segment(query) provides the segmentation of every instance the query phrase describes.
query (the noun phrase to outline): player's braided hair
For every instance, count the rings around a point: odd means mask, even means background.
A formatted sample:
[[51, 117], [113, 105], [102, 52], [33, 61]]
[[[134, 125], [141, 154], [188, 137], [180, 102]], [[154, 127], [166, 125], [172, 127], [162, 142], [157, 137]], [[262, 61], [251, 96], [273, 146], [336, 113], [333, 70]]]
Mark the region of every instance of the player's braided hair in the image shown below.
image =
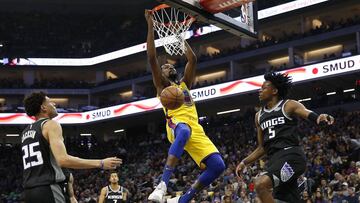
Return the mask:
[[34, 92], [25, 98], [23, 103], [24, 103], [25, 110], [27, 115], [30, 116], [34, 116], [38, 114], [40, 112], [42, 103], [44, 102], [46, 98], [45, 98], [46, 96], [44, 92]]
[[277, 72], [271, 72], [273, 71], [269, 72], [264, 75], [264, 79], [267, 81], [270, 81], [275, 88], [277, 88], [278, 92], [278, 96], [281, 98], [285, 98], [292, 86], [292, 77], [287, 75], [288, 74], [284, 74]]

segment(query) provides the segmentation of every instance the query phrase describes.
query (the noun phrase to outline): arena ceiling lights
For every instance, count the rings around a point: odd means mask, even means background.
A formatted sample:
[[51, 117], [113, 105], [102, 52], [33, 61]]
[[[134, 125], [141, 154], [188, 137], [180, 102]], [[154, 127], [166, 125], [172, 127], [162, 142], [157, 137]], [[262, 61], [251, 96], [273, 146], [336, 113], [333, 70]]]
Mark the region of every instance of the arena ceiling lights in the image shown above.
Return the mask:
[[306, 99], [302, 99], [298, 100], [299, 102], [310, 101], [312, 99], [310, 98], [304, 98]]
[[20, 135], [18, 134], [6, 134], [7, 137], [18, 137]]
[[234, 109], [225, 111], [217, 112], [217, 115], [227, 114], [230, 113], [238, 112], [241, 110], [239, 109]]
[[344, 93], [349, 92], [355, 91], [355, 89], [351, 88], [353, 89], [348, 89], [343, 91]]
[[[127, 56], [146, 51], [146, 43], [142, 43], [137, 45], [116, 51], [94, 57], [90, 58], [30, 58], [6, 58], [0, 59], [0, 64], [22, 65], [43, 66], [90, 66], [109, 61], [121, 58]], [[297, 0], [291, 2], [269, 8], [258, 11], [258, 18], [259, 20], [271, 17], [277, 15], [300, 9], [321, 3], [329, 1], [330, 0]], [[200, 36], [204, 35], [221, 30], [221, 29], [215, 26], [212, 25], [203, 27], [202, 32], [196, 34]], [[187, 31], [185, 38], [188, 39], [193, 35], [193, 31]], [[155, 40], [155, 46], [158, 47], [162, 46], [159, 40]]]

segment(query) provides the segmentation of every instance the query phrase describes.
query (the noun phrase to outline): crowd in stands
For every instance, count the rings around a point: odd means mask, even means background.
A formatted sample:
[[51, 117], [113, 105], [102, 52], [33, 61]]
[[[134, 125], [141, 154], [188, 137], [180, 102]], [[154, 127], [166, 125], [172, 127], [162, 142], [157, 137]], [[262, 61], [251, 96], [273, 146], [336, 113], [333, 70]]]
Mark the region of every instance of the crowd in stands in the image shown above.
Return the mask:
[[29, 87], [32, 88], [40, 88], [59, 89], [66, 89], [71, 88], [80, 89], [78, 88], [87, 89], [95, 86], [92, 84], [86, 81], [80, 80], [74, 81], [73, 79], [72, 81], [63, 79], [64, 78], [59, 78], [61, 79], [53, 79], [51, 80], [43, 79], [39, 81], [40, 80], [35, 79], [34, 84]]
[[14, 56], [27, 58], [28, 57], [91, 57], [135, 45], [141, 39], [145, 39], [145, 32], [138, 32], [139, 28], [146, 26], [143, 18], [135, 17], [130, 19], [118, 12], [110, 14], [104, 15], [100, 13], [96, 14], [92, 14], [66, 13], [62, 14], [58, 13], [43, 13], [39, 12], [23, 13], [11, 13], [1, 12], [0, 18], [5, 19], [0, 26], [0, 37], [3, 45], [2, 50], [7, 57]]
[[[301, 34], [295, 33], [288, 34], [284, 32], [283, 37], [278, 39], [274, 37], [270, 37], [264, 41], [256, 41], [247, 47], [236, 47], [232, 49], [225, 50], [221, 50], [219, 54], [214, 55], [200, 56], [198, 60], [200, 62], [230, 55], [263, 47], [285, 42], [291, 40], [301, 39], [304, 37], [331, 31], [360, 23], [360, 18], [356, 14], [354, 17], [346, 20], [341, 19], [337, 22], [332, 22], [328, 24], [324, 23], [319, 27], [313, 29], [306, 33]], [[61, 78], [50, 80], [49, 79], [35, 80], [33, 85], [26, 85], [22, 79], [14, 79], [4, 78], [0, 79], [0, 88], [44, 88], [52, 89], [54, 88], [63, 89], [67, 88], [72, 89], [78, 89], [83, 88], [87, 89], [95, 87], [128, 80], [150, 75], [152, 73], [145, 71], [130, 72], [125, 76], [114, 79], [109, 78], [108, 80], [97, 84], [87, 81], [71, 81]], [[153, 90], [145, 87], [145, 90], [136, 92], [132, 98], [128, 99], [121, 99], [114, 101], [103, 101], [96, 106], [100, 107], [104, 107], [153, 97], [155, 95]], [[271, 66], [265, 69], [248, 68], [249, 72], [244, 72], [243, 74], [235, 76], [233, 79], [238, 79], [258, 75], [270, 70], [277, 71], [293, 68], [287, 64], [284, 64], [277, 67]], [[350, 50], [343, 50], [343, 54], [339, 55], [332, 53], [325, 54], [322, 60], [331, 60], [338, 57], [342, 57], [356, 54], [359, 50], [354, 49]], [[217, 84], [228, 81], [228, 78], [220, 78], [214, 81], [208, 81], [198, 82], [193, 86], [196, 88]], [[0, 108], [0, 112], [20, 112], [23, 110], [17, 108], [22, 105], [7, 105], [1, 104]], [[177, 68], [183, 68], [186, 62], [178, 60], [176, 64]], [[295, 66], [302, 64], [302, 62], [295, 61]], [[81, 107], [75, 107], [81, 111]]]
[[5, 79], [0, 79], [0, 87], [3, 88], [11, 88], [18, 89], [29, 88], [36, 89], [34, 88], [41, 89], [39, 88], [54, 89], [69, 89], [67, 88], [76, 89], [86, 89], [94, 87], [94, 84], [87, 82], [88, 81], [79, 80], [73, 81], [75, 80], [67, 80], [63, 78], [59, 78], [50, 80], [46, 79], [39, 80], [35, 79], [33, 84], [31, 85], [26, 85], [23, 79], [15, 79], [15, 80], [4, 78]]
[[151, 72], [149, 72], [145, 70], [139, 70], [141, 71], [133, 72], [128, 72], [126, 76], [124, 76], [116, 78], [109, 78], [105, 81], [102, 82], [98, 84], [98, 86], [103, 85], [105, 85], [118, 82], [124, 81], [136, 78], [142, 77], [147, 75], [151, 75]]
[[[264, 40], [257, 40], [245, 47], [241, 46], [234, 47], [230, 49], [222, 50], [219, 53], [210, 55], [204, 55], [200, 56], [198, 60], [199, 62], [212, 60], [216, 58], [220, 58], [226, 56], [253, 50], [261, 48], [275, 45], [294, 40], [298, 40], [307, 37], [332, 31], [350, 26], [356, 25], [360, 24], [360, 16], [356, 15], [352, 18], [345, 19], [341, 19], [337, 22], [323, 23], [320, 27], [316, 27], [304, 33], [294, 33], [296, 32], [288, 33], [283, 30], [283, 36], [281, 37], [270, 36]], [[269, 69], [282, 70], [286, 69], [293, 68], [293, 66], [286, 66], [286, 64], [279, 67], [269, 67]], [[333, 53], [329, 53], [329, 55], [325, 55], [323, 59], [329, 60], [327, 59], [333, 59], [337, 57], [343, 57], [341, 56], [337, 56]], [[351, 50], [347, 50], [343, 52], [348, 55], [352, 55], [357, 53], [356, 49]], [[304, 64], [295, 60], [295, 66], [302, 65]], [[178, 61], [179, 66], [183, 66], [185, 63], [185, 61]]]
[[[307, 203], [352, 203], [359, 202], [360, 188], [360, 125], [360, 112], [345, 112], [341, 110], [334, 110], [332, 113], [336, 120], [334, 126], [317, 126], [306, 121], [299, 122], [299, 128], [302, 135], [301, 142], [307, 157], [307, 171], [299, 181], [301, 187], [303, 200]], [[208, 135], [214, 142], [223, 156], [227, 165], [227, 169], [220, 178], [198, 194], [193, 202], [226, 202], [241, 203], [260, 202], [254, 190], [254, 178], [264, 170], [265, 158], [248, 168], [248, 172], [244, 174], [242, 179], [237, 178], [234, 172], [237, 163], [253, 150], [256, 146], [255, 128], [253, 119], [255, 111], [249, 108], [246, 112], [205, 118], [200, 121]], [[129, 202], [148, 202], [146, 198], [158, 182], [166, 159], [168, 144], [165, 134], [159, 133], [154, 134], [134, 132], [130, 135], [131, 129], [126, 136], [120, 136], [118, 140], [105, 142], [91, 138], [82, 138], [71, 136], [66, 137], [66, 145], [70, 154], [87, 158], [98, 158], [115, 155], [123, 159], [124, 163], [118, 171], [120, 177], [120, 184], [130, 191]], [[2, 201], [12, 203], [21, 202], [21, 180], [22, 166], [19, 146], [1, 146], [0, 151], [3, 156], [0, 157], [0, 188]], [[101, 188], [108, 184], [108, 173], [100, 170], [73, 170], [75, 181], [74, 190], [79, 203], [96, 202]], [[193, 182], [200, 172], [188, 155], [184, 155], [171, 180], [168, 189], [170, 195], [175, 196], [180, 191], [186, 190]], [[164, 132], [164, 126], [160, 126], [160, 132]]]
[[[113, 20], [122, 16], [85, 16], [79, 15], [76, 21], [68, 16], [34, 13], [9, 15], [5, 13], [0, 13], [1, 18], [6, 20], [0, 24], [0, 37], [4, 46], [2, 51], [14, 56], [41, 56], [86, 57], [108, 52], [127, 47], [135, 42], [143, 43], [146, 33], [132, 34], [137, 32], [139, 26], [144, 24], [143, 17], [133, 21], [124, 21], [119, 25]], [[359, 160], [360, 138], [360, 112], [346, 112], [339, 110], [333, 112], [336, 120], [335, 125], [328, 128], [315, 126], [307, 122], [300, 122], [299, 127], [303, 133], [302, 144], [308, 159], [307, 171], [299, 181], [305, 188], [301, 195], [305, 203], [346, 202], [351, 203], [360, 201], [360, 164]], [[119, 170], [120, 184], [130, 190], [129, 202], [147, 202], [146, 198], [158, 182], [164, 165], [169, 144], [164, 133], [148, 134], [142, 133], [130, 134], [115, 141], [104, 142], [95, 138], [79, 138], [74, 135], [66, 136], [66, 143], [69, 154], [86, 158], [99, 158], [116, 155], [124, 160], [124, 164]], [[227, 170], [218, 180], [205, 189], [195, 198], [195, 202], [234, 202], [238, 203], [259, 202], [254, 191], [254, 179], [263, 169], [266, 158], [250, 167], [242, 179], [236, 178], [234, 171], [237, 163], [253, 150], [256, 145], [253, 118], [255, 111], [249, 110], [245, 113], [205, 118], [201, 122], [208, 135], [218, 147], [227, 164]], [[22, 202], [22, 160], [20, 146], [0, 144], [0, 202], [11, 203]], [[360, 18], [356, 16], [353, 18], [323, 25], [304, 33], [286, 33], [280, 38], [270, 37], [264, 41], [257, 41], [247, 47], [237, 47], [225, 50], [216, 55], [199, 56], [199, 62], [210, 60], [306, 37], [332, 31], [360, 23]], [[108, 173], [100, 170], [73, 170], [75, 181], [74, 190], [79, 203], [96, 202], [100, 189], [108, 183]], [[179, 191], [187, 190], [200, 172], [188, 155], [185, 155], [170, 182], [169, 194], [173, 196]], [[26, 86], [23, 80], [0, 79], [0, 88], [91, 88], [96, 86], [85, 81], [65, 81], [64, 79], [35, 81], [32, 86]], [[355, 100], [351, 97], [344, 96], [341, 88], [333, 98], [320, 89], [316, 89], [316, 93], [309, 104], [313, 107], [340, 104]], [[149, 75], [149, 72], [131, 73], [125, 77], [106, 81], [97, 85], [103, 85]], [[259, 0], [259, 9], [287, 2], [290, 0]], [[212, 82], [196, 83], [195, 88], [225, 82], [219, 80]], [[268, 67], [272, 70], [280, 70], [291, 68], [285, 64], [279, 67]], [[324, 59], [332, 59], [340, 56], [330, 53]], [[148, 95], [135, 94], [139, 100]], [[78, 29], [79, 21], [87, 29]], [[183, 68], [184, 62], [178, 61], [177, 65]], [[0, 104], [0, 112], [3, 112], [5, 104]], [[38, 38], [28, 37], [29, 31]], [[16, 105], [9, 110], [18, 110]], [[357, 50], [351, 50], [352, 55]], [[74, 29], [79, 32], [73, 34]], [[247, 77], [254, 73], [242, 76]]]
[[[1, 52], [8, 57], [12, 56], [25, 57], [91, 57], [142, 43], [146, 37], [146, 32], [138, 32], [147, 27], [142, 15], [134, 15], [130, 17], [117, 12], [108, 13], [105, 15], [101, 13], [69, 13], [65, 13], [33, 12], [8, 12], [0, 13], [0, 19], [3, 19], [0, 28], [0, 38], [3, 46]], [[269, 1], [261, 0], [257, 2], [260, 9], [261, 9], [289, 2], [289, 0], [275, 0]]]
[[[342, 19], [337, 22], [333, 22], [326, 24], [325, 22], [319, 27], [312, 29], [308, 32], [304, 33], [287, 33], [284, 31], [282, 37], [269, 37], [263, 41], [257, 40], [245, 47], [241, 46], [233, 47], [230, 49], [222, 49], [219, 53], [210, 55], [202, 55], [197, 58], [199, 62], [207, 61], [223, 57], [264, 47], [278, 44], [293, 40], [301, 39], [305, 37], [332, 31], [338, 29], [353, 25], [360, 24], [360, 17], [357, 15], [352, 18]], [[0, 87], [5, 88], [90, 88], [96, 86], [105, 85], [117, 82], [129, 80], [145, 76], [152, 74], [144, 69], [143, 71], [130, 72], [126, 75], [118, 78], [109, 78], [105, 81], [97, 84], [90, 83], [86, 81], [67, 81], [61, 78], [50, 81], [45, 80], [37, 81], [31, 86], [26, 86], [22, 80], [13, 81], [8, 79], [0, 79]], [[247, 77], [259, 74], [269, 70], [283, 70], [295, 67], [284, 64], [276, 67], [270, 66], [266, 69], [251, 69], [251, 73], [243, 74], [239, 77]], [[322, 60], [327, 60], [355, 54], [359, 52], [355, 48], [350, 50], [344, 50], [342, 55], [336, 55], [333, 53], [325, 54]], [[182, 60], [177, 60], [176, 67], [180, 68], [184, 67], [186, 61]], [[295, 60], [294, 66], [303, 65], [303, 61], [299, 60]], [[205, 81], [204, 84], [198, 84], [197, 87], [202, 87], [208, 85]], [[214, 81], [214, 85], [218, 83]]]
[[[342, 19], [337, 22], [331, 22], [328, 24], [324, 23], [319, 27], [317, 27], [305, 33], [294, 33], [289, 34], [284, 31], [282, 37], [268, 37], [265, 41], [257, 40], [245, 47], [241, 46], [234, 47], [230, 49], [222, 49], [219, 53], [210, 55], [202, 55], [198, 57], [198, 62], [202, 62], [211, 60], [239, 53], [257, 49], [278, 44], [311, 36], [327, 32], [329, 32], [346, 27], [355, 25], [360, 24], [360, 17], [357, 15], [352, 18]], [[257, 75], [269, 70], [278, 71], [289, 69], [304, 64], [303, 61], [295, 60], [294, 66], [290, 66], [286, 64], [283, 64], [277, 67], [270, 66], [266, 69], [251, 69], [252, 71], [247, 74], [243, 74], [235, 79]], [[124, 77], [116, 79], [111, 79], [106, 81], [100, 84], [107, 84], [131, 79], [143, 76], [150, 75], [151, 73], [146, 71], [142, 71], [144, 72], [129, 73], [127, 77]], [[334, 53], [325, 54], [322, 60], [330, 60], [341, 57], [354, 55], [358, 53], [358, 52], [355, 48], [350, 50], [343, 50], [343, 53], [341, 55], [337, 55]], [[218, 81], [214, 81], [210, 82], [204, 81], [202, 84], [198, 83], [195, 88], [197, 88], [219, 83], [220, 79]], [[181, 68], [185, 66], [186, 62], [185, 60], [177, 60], [176, 65], [177, 68]]]

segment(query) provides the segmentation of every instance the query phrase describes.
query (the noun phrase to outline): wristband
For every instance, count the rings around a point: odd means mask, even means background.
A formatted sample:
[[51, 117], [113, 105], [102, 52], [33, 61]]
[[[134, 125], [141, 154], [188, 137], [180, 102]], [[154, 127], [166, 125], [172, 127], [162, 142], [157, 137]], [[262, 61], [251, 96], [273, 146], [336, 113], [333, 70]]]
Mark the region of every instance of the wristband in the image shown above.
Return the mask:
[[100, 168], [103, 169], [104, 169], [104, 160], [101, 160], [100, 163]]
[[242, 163], [246, 166], [245, 160], [242, 160], [241, 163]]
[[314, 112], [310, 112], [310, 115], [309, 113], [308, 118], [309, 120], [315, 122], [313, 123], [317, 123], [317, 120], [319, 116], [318, 114]]

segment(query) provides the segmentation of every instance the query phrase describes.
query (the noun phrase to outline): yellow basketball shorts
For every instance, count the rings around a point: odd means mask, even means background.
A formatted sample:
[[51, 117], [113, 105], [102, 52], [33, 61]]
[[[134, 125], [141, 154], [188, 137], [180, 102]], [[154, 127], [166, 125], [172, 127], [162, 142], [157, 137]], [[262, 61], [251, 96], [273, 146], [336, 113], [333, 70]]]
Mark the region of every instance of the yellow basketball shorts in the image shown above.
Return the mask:
[[210, 155], [214, 153], [219, 153], [218, 149], [216, 147], [212, 142], [206, 135], [201, 125], [196, 121], [190, 121], [178, 120], [174, 118], [169, 118], [171, 119], [167, 119], [167, 123], [166, 127], [167, 131], [167, 137], [171, 144], [172, 143], [173, 143], [175, 139], [175, 129], [177, 125], [177, 124], [182, 123], [187, 124], [191, 129], [191, 134], [189, 139], [184, 148], [200, 168], [203, 169], [205, 168], [205, 165], [201, 162]]

